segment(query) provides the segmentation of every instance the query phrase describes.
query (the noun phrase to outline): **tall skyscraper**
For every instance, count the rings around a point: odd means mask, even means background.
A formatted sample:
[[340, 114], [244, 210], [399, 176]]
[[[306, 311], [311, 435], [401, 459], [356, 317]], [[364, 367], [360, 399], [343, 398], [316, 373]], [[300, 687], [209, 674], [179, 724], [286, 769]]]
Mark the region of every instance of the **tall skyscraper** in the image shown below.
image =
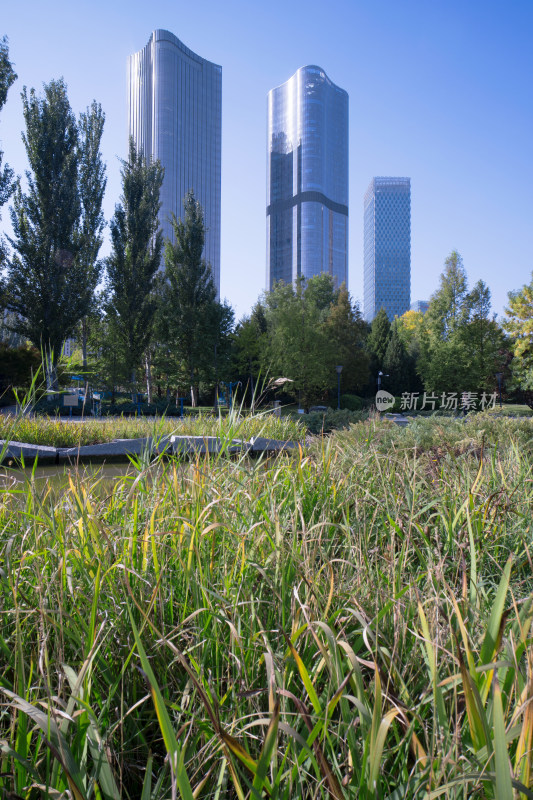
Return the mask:
[[268, 92], [267, 226], [267, 290], [271, 289], [277, 281], [294, 282], [300, 275], [306, 278], [325, 272], [331, 274], [338, 285], [348, 280], [348, 93], [330, 81], [325, 72], [318, 66], [301, 67], [286, 83]]
[[405, 313], [410, 307], [410, 213], [411, 199], [410, 178], [382, 177], [374, 177], [371, 182], [364, 197], [364, 314], [366, 321], [371, 322], [383, 306], [390, 320]]
[[189, 190], [193, 190], [203, 209], [206, 232], [204, 256], [211, 266], [218, 293], [220, 285], [221, 150], [221, 100], [222, 68], [196, 55], [171, 33], [165, 30], [155, 30], [144, 48], [128, 58], [129, 133], [147, 158], [159, 159], [165, 171], [161, 195], [160, 223], [165, 238], [174, 239], [170, 218], [173, 212], [179, 219], [183, 213], [183, 199]]

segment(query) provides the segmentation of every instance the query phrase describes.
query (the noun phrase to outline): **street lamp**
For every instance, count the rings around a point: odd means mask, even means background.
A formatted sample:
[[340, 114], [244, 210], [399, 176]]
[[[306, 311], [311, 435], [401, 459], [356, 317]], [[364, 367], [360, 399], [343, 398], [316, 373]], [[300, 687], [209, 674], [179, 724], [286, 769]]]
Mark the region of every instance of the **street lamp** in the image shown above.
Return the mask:
[[503, 374], [502, 372], [498, 372], [495, 376], [496, 376], [498, 382], [499, 398], [500, 408], [502, 408], [502, 392], [501, 394], [502, 382]]
[[381, 381], [382, 377], [389, 377], [389, 375], [387, 374], [385, 374], [381, 371], [378, 372], [377, 381], [377, 388], [379, 392], [381, 388]]
[[343, 365], [337, 365], [335, 368], [337, 373], [338, 379], [338, 404], [337, 409], [340, 410], [340, 388], [341, 374], [343, 369]]

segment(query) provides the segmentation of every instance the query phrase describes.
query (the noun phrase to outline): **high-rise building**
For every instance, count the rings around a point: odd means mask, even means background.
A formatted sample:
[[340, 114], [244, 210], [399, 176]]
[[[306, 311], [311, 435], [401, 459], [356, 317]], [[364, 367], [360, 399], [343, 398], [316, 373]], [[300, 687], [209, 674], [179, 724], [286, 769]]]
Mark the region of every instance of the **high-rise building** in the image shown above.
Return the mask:
[[348, 281], [348, 93], [331, 82], [320, 66], [301, 67], [286, 83], [268, 92], [267, 226], [267, 289], [271, 290], [276, 281], [293, 282], [300, 276], [306, 278], [325, 272], [332, 275], [337, 285]]
[[183, 199], [190, 189], [203, 207], [206, 235], [204, 257], [211, 266], [218, 293], [220, 284], [221, 151], [221, 100], [222, 68], [200, 57], [184, 45], [176, 36], [165, 30], [155, 30], [144, 48], [128, 58], [129, 134], [147, 158], [159, 159], [165, 171], [161, 194], [160, 224], [165, 238], [174, 239], [170, 218], [173, 212], [179, 220], [183, 213]]
[[410, 217], [411, 197], [410, 178], [384, 177], [374, 177], [371, 182], [364, 197], [364, 318], [370, 323], [383, 306], [390, 320], [405, 313], [410, 307]]
[[411, 303], [410, 310], [424, 314], [426, 313], [429, 307], [429, 301], [422, 300], [418, 300]]

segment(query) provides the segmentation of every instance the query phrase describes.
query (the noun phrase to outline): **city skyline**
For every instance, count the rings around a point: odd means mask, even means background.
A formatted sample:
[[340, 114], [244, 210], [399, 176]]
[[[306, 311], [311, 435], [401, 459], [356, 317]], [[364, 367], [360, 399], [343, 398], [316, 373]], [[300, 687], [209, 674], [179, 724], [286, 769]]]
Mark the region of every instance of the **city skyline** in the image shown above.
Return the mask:
[[395, 316], [401, 316], [410, 309], [411, 299], [410, 287], [411, 283], [411, 183], [409, 177], [374, 177], [371, 181], [364, 198], [364, 319], [371, 323], [382, 307], [387, 313], [388, 318], [392, 321]]
[[291, 284], [299, 278], [306, 279], [325, 272], [331, 275], [336, 286], [348, 283], [348, 98], [346, 91], [332, 82], [322, 68], [316, 65], [308, 65], [299, 69], [283, 84], [271, 90], [268, 95], [267, 150], [267, 266], [266, 289], [270, 291], [278, 280]]
[[128, 57], [128, 132], [147, 159], [159, 160], [164, 169], [164, 177], [160, 195], [161, 204], [159, 219], [164, 238], [175, 241], [171, 217], [182, 218], [184, 197], [191, 190], [202, 206], [206, 230], [204, 257], [211, 267], [218, 296], [220, 292], [220, 207], [221, 185], [221, 116], [222, 68], [192, 51], [170, 31], [158, 29], [151, 34], [146, 46]]
[[[120, 196], [120, 159], [127, 155], [127, 101], [126, 60], [155, 28], [170, 29], [193, 50], [224, 66], [223, 104], [221, 246], [221, 294], [235, 306], [237, 318], [248, 312], [265, 285], [265, 125], [267, 92], [304, 64], [321, 63], [332, 81], [346, 89], [350, 97], [349, 254], [349, 289], [363, 305], [363, 195], [372, 175], [410, 175], [416, 188], [412, 210], [412, 297], [428, 298], [436, 289], [446, 256], [455, 248], [462, 254], [471, 286], [482, 277], [492, 289], [494, 310], [502, 314], [508, 292], [530, 281], [533, 245], [533, 164], [528, 156], [533, 122], [530, 81], [533, 72], [530, 40], [533, 29], [533, 6], [528, 2], [449, 2], [445, 7], [408, 1], [402, 5], [386, 0], [377, 8], [361, 2], [333, 2], [326, 13], [315, 0], [289, 8], [275, 1], [268, 9], [230, 0], [223, 7], [206, 0], [200, 12], [161, 0], [150, 7], [141, 2], [81, 5], [75, 8], [62, 0], [52, 0], [46, 6], [30, 0], [23, 7], [9, 6], [3, 14], [3, 27], [18, 76], [0, 116], [0, 138], [7, 162], [22, 176], [27, 165], [20, 134], [24, 127], [20, 97], [23, 85], [41, 90], [43, 83], [63, 75], [76, 114], [97, 98], [107, 115], [102, 148], [109, 172], [104, 212], [109, 221]], [[3, 207], [2, 229], [9, 230], [9, 212]], [[109, 253], [109, 232], [101, 255]]]

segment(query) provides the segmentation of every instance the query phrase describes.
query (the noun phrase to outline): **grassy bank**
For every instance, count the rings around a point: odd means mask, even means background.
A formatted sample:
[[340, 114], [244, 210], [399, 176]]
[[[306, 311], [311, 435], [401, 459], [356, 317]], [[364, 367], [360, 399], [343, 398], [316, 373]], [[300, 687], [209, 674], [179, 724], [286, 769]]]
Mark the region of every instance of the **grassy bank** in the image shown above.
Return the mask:
[[232, 413], [222, 417], [213, 415], [186, 416], [182, 419], [170, 418], [136, 418], [126, 417], [95, 419], [87, 419], [82, 422], [62, 420], [58, 418], [19, 416], [15, 418], [0, 415], [0, 439], [10, 439], [28, 443], [59, 447], [71, 447], [95, 444], [119, 439], [126, 439], [151, 436], [158, 437], [171, 434], [198, 436], [218, 436], [248, 439], [253, 436], [264, 436], [274, 438], [300, 440], [306, 435], [303, 427], [289, 417], [277, 418], [270, 413], [247, 416]]
[[4, 491], [0, 511], [0, 688], [0, 788], [21, 797], [60, 797], [69, 787], [75, 798], [355, 798], [507, 798], [532, 796], [533, 694], [531, 516], [533, 496], [533, 429], [529, 420], [500, 420], [482, 416], [469, 420], [422, 420], [403, 430], [373, 419], [315, 443], [310, 452], [264, 462], [161, 462], [118, 481], [104, 493], [97, 479], [80, 481], [74, 474], [62, 490], [35, 484]]

